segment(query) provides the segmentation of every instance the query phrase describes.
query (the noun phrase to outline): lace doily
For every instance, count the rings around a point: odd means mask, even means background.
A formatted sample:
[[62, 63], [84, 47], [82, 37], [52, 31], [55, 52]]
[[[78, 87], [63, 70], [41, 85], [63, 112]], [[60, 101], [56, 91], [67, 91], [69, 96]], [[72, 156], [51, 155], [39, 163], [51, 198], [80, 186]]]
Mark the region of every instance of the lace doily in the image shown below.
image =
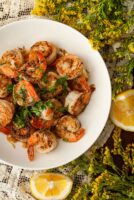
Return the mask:
[[[1, 161], [0, 164], [0, 200], [31, 200], [35, 199], [31, 196], [29, 186], [29, 179], [33, 173], [38, 173], [35, 171], [29, 171], [10, 166], [5, 164]], [[20, 20], [23, 18], [25, 18], [29, 17], [31, 9], [33, 8], [33, 0], [0, 0], [0, 26], [9, 23], [13, 21]], [[98, 139], [93, 146], [89, 149], [88, 154], [92, 153], [93, 149], [103, 146], [109, 137], [114, 127], [111, 123], [112, 122], [108, 121], [102, 133]], [[86, 179], [87, 178], [83, 176], [85, 175], [77, 175], [75, 179], [76, 179], [77, 184], [81, 183], [82, 181]], [[63, 172], [63, 170], [59, 168], [58, 170], [65, 173], [70, 169], [65, 168]], [[110, 75], [112, 75], [112, 71], [110, 65], [109, 67], [109, 71]]]

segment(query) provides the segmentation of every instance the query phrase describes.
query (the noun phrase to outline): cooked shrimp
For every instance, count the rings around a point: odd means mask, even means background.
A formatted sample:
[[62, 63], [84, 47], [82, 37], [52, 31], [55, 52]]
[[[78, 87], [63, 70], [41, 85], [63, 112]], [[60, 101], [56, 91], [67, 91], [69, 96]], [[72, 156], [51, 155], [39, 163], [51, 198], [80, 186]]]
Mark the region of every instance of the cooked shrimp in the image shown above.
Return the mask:
[[28, 156], [30, 160], [33, 160], [34, 158], [34, 146], [36, 150], [36, 151], [40, 153], [47, 153], [51, 151], [56, 148], [57, 145], [57, 141], [56, 137], [52, 132], [48, 131], [37, 131], [33, 133], [28, 140]]
[[2, 57], [2, 61], [5, 63], [9, 63], [13, 64], [17, 67], [21, 67], [21, 64], [22, 66], [24, 59], [23, 61], [23, 56], [21, 50], [22, 49], [14, 49], [9, 51], [8, 51], [3, 54]]
[[29, 56], [29, 50], [25, 49], [25, 47], [21, 48], [19, 48], [21, 52], [23, 57], [23, 62], [24, 60], [23, 64], [27, 62], [28, 62]]
[[86, 71], [83, 73], [83, 74], [70, 82], [70, 86], [72, 90], [76, 90], [82, 92], [90, 92], [92, 88], [93, 91], [93, 87], [95, 91], [95, 86], [93, 85], [89, 85], [88, 80], [88, 75]]
[[56, 119], [60, 118], [63, 114], [62, 110], [63, 106], [61, 102], [56, 99], [52, 98], [54, 99], [51, 99], [51, 101], [54, 106], [54, 113], [53, 118]]
[[34, 88], [31, 83], [25, 80], [20, 81], [18, 84], [17, 83], [14, 87], [13, 93], [14, 97], [14, 99], [17, 103], [18, 105], [23, 106], [30, 106], [34, 104], [35, 102], [39, 101], [39, 98]]
[[56, 99], [51, 99], [51, 103], [53, 106], [53, 108], [47, 107], [44, 108], [41, 113], [40, 117], [32, 117], [32, 119], [30, 121], [31, 124], [34, 128], [39, 129], [48, 129], [55, 125], [56, 124], [56, 120], [62, 116], [63, 114], [62, 110], [63, 106], [61, 103], [61, 102]]
[[42, 52], [38, 51], [35, 51], [31, 50], [29, 54], [29, 63], [28, 61], [25, 65], [25, 68], [26, 72], [25, 70], [26, 75], [30, 76], [33, 80], [34, 78], [34, 81], [37, 81], [41, 79], [43, 75], [46, 70], [47, 66], [47, 64]]
[[14, 49], [10, 51], [8, 51], [2, 55], [0, 63], [1, 63], [0, 66], [0, 73], [5, 75], [6, 76], [11, 77], [9, 78], [14, 78], [18, 76], [19, 74], [18, 72], [20, 71], [22, 64], [23, 66], [24, 61], [22, 53], [20, 49]]
[[59, 48], [58, 51], [57, 56], [58, 58], [66, 55], [67, 54], [68, 54], [66, 50], [61, 48]]
[[46, 90], [44, 94], [43, 93], [43, 98], [46, 99], [52, 98], [60, 94], [63, 90], [63, 89], [62, 85], [56, 84], [57, 81], [59, 77], [55, 72], [48, 72], [46, 75], [46, 80], [42, 80], [39, 82], [39, 86], [41, 89], [45, 88]]
[[52, 120], [53, 118], [54, 112], [51, 108], [47, 107], [45, 108], [44, 108], [41, 114], [41, 118], [45, 120]]
[[75, 78], [81, 75], [83, 71], [84, 66], [81, 60], [76, 56], [69, 54], [67, 55], [66, 55], [58, 59], [57, 63], [56, 61], [56, 66], [58, 74], [61, 76], [66, 76], [68, 80], [74, 79]]
[[68, 112], [71, 114], [76, 116], [80, 114], [84, 109], [89, 102], [91, 96], [93, 91], [91, 87], [91, 90], [88, 92], [84, 92], [84, 93], [76, 91], [71, 91], [67, 96], [65, 100], [65, 107], [69, 108], [68, 109]]
[[7, 135], [11, 134], [11, 129], [8, 127], [6, 127], [0, 126], [0, 132], [5, 133], [3, 134]]
[[11, 103], [5, 100], [0, 99], [0, 126], [4, 127], [11, 122], [12, 119], [14, 114], [14, 105]]
[[70, 115], [66, 115], [64, 116], [58, 120], [56, 127], [56, 131], [57, 135], [63, 139], [68, 141], [69, 142], [75, 142], [81, 139], [83, 136], [85, 132], [86, 131], [82, 128], [81, 127], [80, 123], [77, 119]]
[[18, 73], [15, 66], [10, 64], [11, 63], [6, 63], [4, 64], [0, 64], [0, 73], [10, 78], [14, 78], [18, 77]]
[[89, 77], [87, 70], [85, 68], [83, 63], [79, 57], [68, 53], [66, 50], [58, 48], [54, 45], [46, 41], [37, 42], [28, 50], [24, 48], [20, 48], [5, 52], [0, 58], [0, 131], [6, 134], [10, 142], [14, 142], [19, 141], [23, 142], [27, 150], [28, 156], [30, 160], [33, 160], [35, 155], [35, 150], [41, 153], [47, 153], [53, 150], [57, 145], [57, 136], [66, 141], [71, 142], [75, 142], [79, 140], [84, 136], [85, 132], [76, 116], [77, 116], [82, 112], [89, 102], [92, 94], [95, 88], [94, 85], [89, 85], [88, 81]]
[[17, 140], [23, 142], [27, 142], [27, 141], [30, 136], [32, 132], [32, 128], [29, 126], [25, 126], [27, 127], [21, 128], [19, 129], [14, 126], [13, 129], [12, 133], [12, 137], [13, 137]]
[[8, 89], [7, 91], [8, 84], [9, 86], [12, 82], [11, 83], [11, 79], [10, 79], [4, 75], [0, 74], [0, 98], [5, 98], [8, 94]]
[[30, 122], [33, 128], [34, 127], [36, 129], [42, 129], [46, 130], [51, 128], [54, 124], [54, 120], [53, 119], [51, 120], [44, 120], [40, 118], [35, 117], [32, 117], [31, 121], [30, 119]]
[[54, 62], [57, 56], [57, 52], [58, 52], [57, 48], [52, 44], [46, 41], [42, 41], [35, 43], [31, 48], [31, 50], [37, 51], [41, 51], [46, 60], [48, 65], [49, 65]]

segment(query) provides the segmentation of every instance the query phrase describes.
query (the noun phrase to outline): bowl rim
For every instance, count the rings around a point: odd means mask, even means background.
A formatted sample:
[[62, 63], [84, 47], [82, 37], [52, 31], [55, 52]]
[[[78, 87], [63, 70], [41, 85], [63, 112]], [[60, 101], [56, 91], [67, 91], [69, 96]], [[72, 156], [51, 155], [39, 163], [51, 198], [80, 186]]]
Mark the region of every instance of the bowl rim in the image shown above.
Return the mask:
[[[74, 158], [68, 162], [69, 161], [64, 162], [57, 166], [53, 166], [48, 169], [51, 169], [56, 168], [67, 164], [67, 163], [71, 162], [81, 156], [92, 147], [97, 140], [100, 136], [104, 128], [109, 117], [111, 107], [112, 99], [112, 88], [110, 78], [109, 72], [106, 63], [105, 63], [103, 58], [100, 53], [100, 52], [94, 49], [92, 50], [94, 50], [98, 53], [102, 60], [104, 67], [105, 65], [105, 70], [107, 74], [107, 83], [109, 90], [109, 101], [107, 107], [107, 115], [105, 117], [105, 124], [104, 122], [103, 127], [100, 133], [88, 149], [81, 151], [81, 154], [78, 155]], [[40, 21], [44, 21], [53, 22], [59, 24], [68, 28], [78, 33], [89, 42], [89, 41], [82, 33], [75, 29], [70, 26], [67, 25], [61, 22], [56, 21], [51, 19], [40, 17], [36, 17], [32, 16], [32, 17], [21, 19], [12, 22], [2, 26], [1, 28], [0, 26], [0, 31], [11, 26], [15, 24], [17, 24], [29, 21], [35, 21], [33, 20]], [[23, 169], [31, 171], [32, 170], [46, 170], [46, 168], [44, 167], [28, 167], [22, 166], [15, 164], [11, 163], [0, 158], [0, 162], [3, 164], [5, 164], [9, 165], [13, 167], [16, 167], [20, 169]], [[91, 46], [90, 42], [89, 45]]]

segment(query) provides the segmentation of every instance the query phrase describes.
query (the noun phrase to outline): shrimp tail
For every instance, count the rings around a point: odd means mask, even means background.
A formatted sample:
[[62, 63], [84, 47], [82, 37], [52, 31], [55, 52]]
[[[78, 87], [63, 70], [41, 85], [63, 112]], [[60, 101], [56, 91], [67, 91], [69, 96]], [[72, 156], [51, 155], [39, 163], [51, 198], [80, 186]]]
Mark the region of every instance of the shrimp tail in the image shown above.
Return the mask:
[[34, 160], [34, 146], [29, 146], [27, 150], [29, 160], [31, 161]]
[[96, 89], [94, 84], [92, 84], [88, 87], [90, 87], [90, 91], [91, 93], [95, 91], [95, 89]]

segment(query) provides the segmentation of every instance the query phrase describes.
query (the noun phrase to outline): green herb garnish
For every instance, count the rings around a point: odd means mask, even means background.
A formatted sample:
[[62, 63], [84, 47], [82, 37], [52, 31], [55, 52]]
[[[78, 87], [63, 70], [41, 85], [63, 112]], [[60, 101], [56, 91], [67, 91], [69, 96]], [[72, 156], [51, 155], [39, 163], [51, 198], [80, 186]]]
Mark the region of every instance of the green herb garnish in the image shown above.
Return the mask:
[[27, 96], [27, 90], [26, 90], [24, 85], [22, 85], [22, 86], [18, 92], [18, 93], [23, 101], [25, 101], [25, 100]]
[[19, 129], [25, 127], [26, 121], [29, 116], [31, 116], [31, 114], [28, 108], [29, 107], [21, 107], [16, 111], [17, 115], [16, 113], [13, 120], [15, 124], [16, 124]]
[[55, 85], [49, 88], [48, 91], [52, 93], [54, 93], [56, 91], [56, 87], [59, 85], [62, 85], [63, 89], [66, 91], [68, 87], [67, 78], [66, 77], [62, 77], [58, 79], [57, 78]]
[[56, 85], [55, 85], [51, 87], [49, 87], [47, 91], [53, 93], [56, 91]]
[[51, 100], [47, 100], [49, 101], [45, 102], [45, 106], [50, 108], [54, 108], [55, 107], [53, 103], [52, 104]]
[[47, 77], [48, 73], [45, 73], [42, 79], [44, 83], [48, 83]]
[[70, 142], [66, 139], [63, 139], [64, 142]]
[[49, 91], [45, 88], [44, 88], [40, 90], [40, 94], [42, 95], [47, 93]]
[[42, 89], [36, 84], [34, 87], [38, 94], [41, 95], [45, 95], [43, 94], [47, 93], [47, 89], [46, 88], [42, 88]]
[[66, 77], [62, 77], [58, 79], [57, 78], [56, 85], [62, 85], [64, 90], [67, 90], [68, 86], [67, 78]]
[[37, 117], [41, 117], [40, 116], [42, 112], [45, 108], [45, 106], [43, 102], [41, 101], [40, 101], [36, 103], [35, 104], [31, 109], [32, 114], [33, 112]]
[[43, 110], [47, 108], [47, 107], [52, 108], [54, 108], [54, 104], [50, 101], [52, 100], [49, 100], [45, 102], [41, 101], [40, 101], [36, 103], [35, 104], [31, 109], [32, 114], [33, 113], [38, 117], [40, 117]]
[[7, 87], [7, 91], [9, 95], [10, 94], [14, 91], [13, 90], [14, 85], [13, 84], [9, 84]]
[[17, 113], [14, 117], [14, 121], [18, 128], [20, 129], [24, 127], [25, 127], [25, 122], [23, 118], [21, 118]]

